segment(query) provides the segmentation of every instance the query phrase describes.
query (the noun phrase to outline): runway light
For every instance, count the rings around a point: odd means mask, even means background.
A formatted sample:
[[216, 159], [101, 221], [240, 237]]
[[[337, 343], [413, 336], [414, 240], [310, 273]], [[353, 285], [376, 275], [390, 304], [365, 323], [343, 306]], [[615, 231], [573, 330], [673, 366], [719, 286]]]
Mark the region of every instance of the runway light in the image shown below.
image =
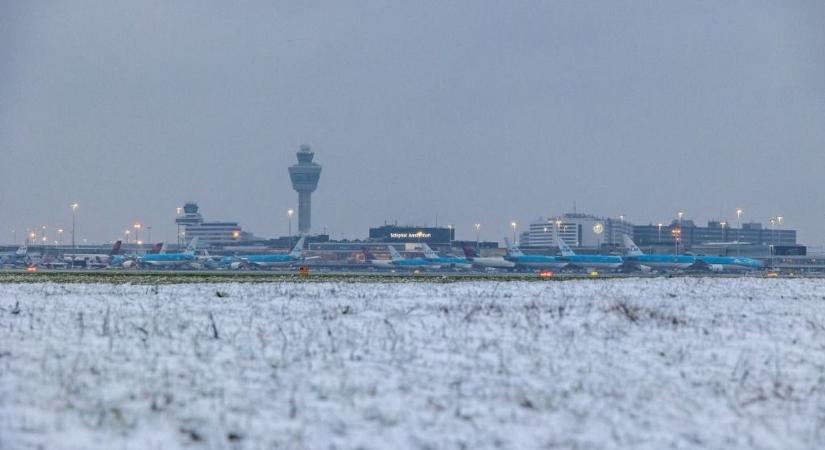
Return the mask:
[[590, 276], [593, 277], [597, 277], [599, 276], [599, 272], [595, 271], [591, 271], [593, 272], [590, 272]]
[[35, 266], [31, 266], [26, 268], [26, 272], [33, 273], [33, 272], [37, 272], [37, 267]]
[[542, 278], [549, 278], [553, 277], [554, 273], [551, 271], [543, 271], [539, 272], [539, 277]]

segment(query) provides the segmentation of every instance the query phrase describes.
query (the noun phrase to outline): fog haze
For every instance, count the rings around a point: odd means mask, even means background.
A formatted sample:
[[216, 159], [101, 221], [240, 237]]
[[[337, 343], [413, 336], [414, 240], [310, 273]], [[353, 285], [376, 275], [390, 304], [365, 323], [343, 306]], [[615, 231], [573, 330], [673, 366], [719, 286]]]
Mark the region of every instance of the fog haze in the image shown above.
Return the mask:
[[825, 2], [464, 1], [263, 2], [20, 2], [0, 1], [0, 242], [11, 242], [11, 231], [40, 225], [70, 227], [70, 203], [78, 201], [78, 236], [97, 242], [115, 239], [136, 220], [153, 227], [154, 240], [175, 240], [174, 209], [187, 200], [197, 200], [206, 219], [232, 219], [261, 237], [287, 234], [286, 209], [298, 206], [286, 172], [300, 144], [310, 144], [324, 170], [313, 200], [313, 231], [328, 230], [333, 237], [364, 238], [368, 227], [388, 221], [411, 224], [453, 224], [458, 238], [475, 238], [472, 223], [482, 223], [481, 239], [497, 240], [508, 234], [509, 224], [573, 210], [618, 217], [640, 224], [670, 221], [679, 209], [698, 222], [719, 218], [734, 219], [737, 206], [745, 210], [744, 219], [767, 223], [770, 216], [783, 215], [786, 227], [799, 229], [799, 241], [815, 246], [825, 243], [823, 180], [825, 152]]

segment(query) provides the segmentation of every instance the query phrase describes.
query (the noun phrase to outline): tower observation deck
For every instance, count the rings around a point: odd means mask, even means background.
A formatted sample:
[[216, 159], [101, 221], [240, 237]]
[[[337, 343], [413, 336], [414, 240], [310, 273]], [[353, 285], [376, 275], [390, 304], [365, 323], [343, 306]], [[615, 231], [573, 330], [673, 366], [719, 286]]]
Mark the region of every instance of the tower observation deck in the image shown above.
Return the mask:
[[316, 190], [319, 180], [322, 167], [318, 164], [313, 162], [314, 152], [311, 151], [309, 145], [301, 145], [300, 149], [297, 153], [298, 164], [292, 165], [288, 169], [293, 188], [299, 194], [298, 215], [299, 220], [298, 229], [301, 234], [308, 234], [311, 228], [311, 194]]

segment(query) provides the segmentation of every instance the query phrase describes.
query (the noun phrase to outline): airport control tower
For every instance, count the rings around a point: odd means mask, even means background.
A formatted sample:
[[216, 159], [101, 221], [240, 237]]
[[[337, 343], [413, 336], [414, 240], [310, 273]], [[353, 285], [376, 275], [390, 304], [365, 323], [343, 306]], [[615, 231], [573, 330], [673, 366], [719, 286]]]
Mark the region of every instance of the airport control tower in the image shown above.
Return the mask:
[[298, 164], [293, 165], [288, 168], [293, 188], [299, 195], [298, 213], [299, 217], [299, 233], [306, 234], [310, 231], [311, 225], [311, 195], [317, 187], [322, 167], [318, 164], [313, 162], [314, 152], [311, 151], [309, 145], [301, 145], [300, 149], [297, 153]]

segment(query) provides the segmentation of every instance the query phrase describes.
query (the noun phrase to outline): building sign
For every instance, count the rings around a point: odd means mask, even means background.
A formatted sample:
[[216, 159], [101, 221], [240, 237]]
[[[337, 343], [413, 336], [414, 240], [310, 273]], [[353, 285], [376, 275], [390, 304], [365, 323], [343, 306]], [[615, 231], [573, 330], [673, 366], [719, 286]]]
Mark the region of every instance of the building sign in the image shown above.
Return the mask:
[[431, 233], [420, 231], [414, 233], [398, 232], [391, 232], [389, 235], [390, 238], [395, 239], [428, 239], [432, 237]]
[[374, 241], [406, 243], [411, 242], [434, 244], [447, 244], [454, 239], [454, 230], [449, 228], [425, 227], [407, 227], [391, 225], [369, 228], [369, 238]]

